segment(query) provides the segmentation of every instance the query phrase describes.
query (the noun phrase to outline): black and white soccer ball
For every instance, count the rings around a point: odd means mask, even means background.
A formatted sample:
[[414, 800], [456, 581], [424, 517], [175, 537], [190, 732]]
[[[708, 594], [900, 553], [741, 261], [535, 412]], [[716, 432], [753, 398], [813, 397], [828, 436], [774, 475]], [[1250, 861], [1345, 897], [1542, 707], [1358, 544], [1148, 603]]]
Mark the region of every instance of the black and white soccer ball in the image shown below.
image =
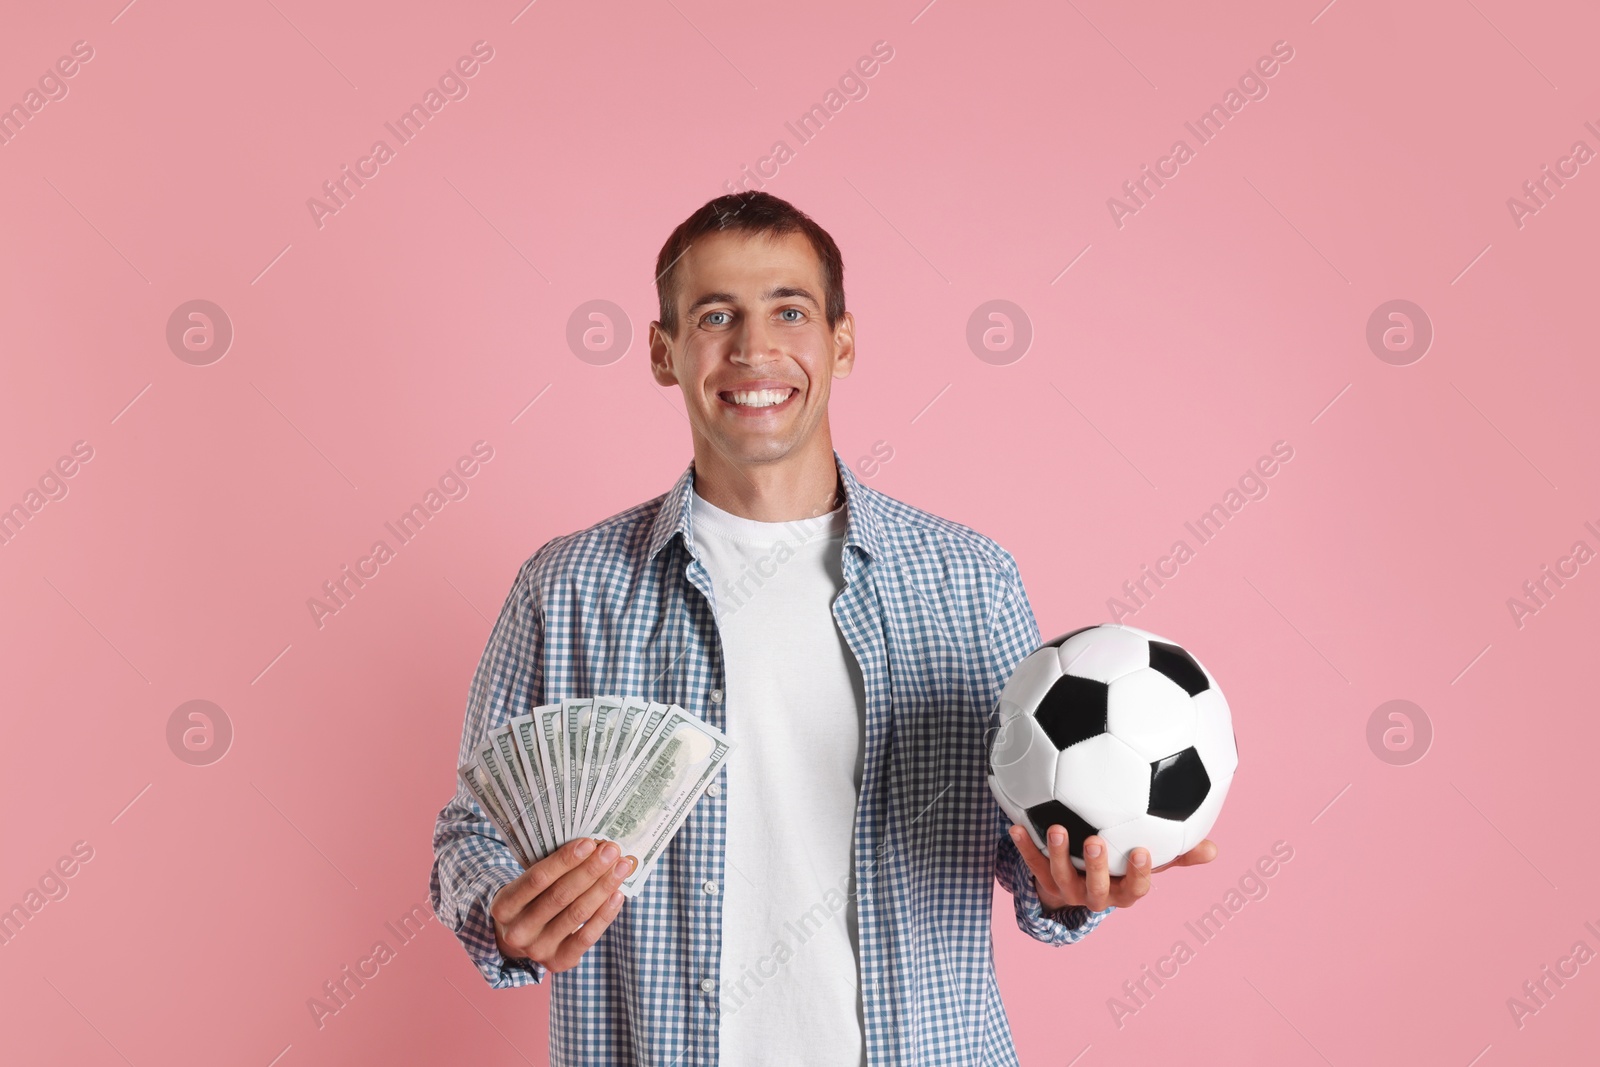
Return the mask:
[[1197, 846], [1214, 826], [1239, 761], [1229, 706], [1211, 674], [1187, 651], [1173, 642], [1129, 626], [1108, 624], [1072, 631], [1045, 644], [1018, 664], [999, 698], [999, 725], [990, 749], [989, 784], [998, 802], [1014, 822], [1026, 827], [1040, 851], [1047, 851], [1045, 836], [1052, 823], [1068, 830], [1071, 860], [1084, 870], [1082, 847], [1085, 837], [1098, 833], [1108, 844], [1110, 874], [1125, 874], [1129, 850], [1144, 846], [1156, 867]]

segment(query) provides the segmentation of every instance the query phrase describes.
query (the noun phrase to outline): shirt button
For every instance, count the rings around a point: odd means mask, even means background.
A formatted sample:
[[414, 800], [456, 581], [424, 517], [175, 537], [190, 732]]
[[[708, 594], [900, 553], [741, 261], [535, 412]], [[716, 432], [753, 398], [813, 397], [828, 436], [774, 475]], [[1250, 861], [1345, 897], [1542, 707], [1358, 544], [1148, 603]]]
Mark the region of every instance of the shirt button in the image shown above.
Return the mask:
[[715, 797], [720, 795], [721, 791], [720, 785], [716, 783], [713, 783], [707, 786], [706, 793], [711, 796]]
[[704, 978], [699, 984], [700, 989], [707, 994], [714, 993], [716, 985], [714, 980], [709, 978]]
[[718, 887], [716, 882], [712, 880], [708, 880], [703, 885], [703, 891], [708, 895], [714, 895], [718, 892]]
[[711, 690], [709, 694], [710, 701], [715, 704], [720, 704], [723, 699], [723, 691], [719, 688]]

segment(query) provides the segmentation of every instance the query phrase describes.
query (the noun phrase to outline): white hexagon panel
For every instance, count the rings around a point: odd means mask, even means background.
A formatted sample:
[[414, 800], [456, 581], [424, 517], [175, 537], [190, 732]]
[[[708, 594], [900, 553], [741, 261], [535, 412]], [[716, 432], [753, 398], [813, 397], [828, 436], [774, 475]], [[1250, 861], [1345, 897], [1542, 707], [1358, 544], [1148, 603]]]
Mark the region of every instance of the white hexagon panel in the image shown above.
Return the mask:
[[[1106, 840], [1108, 847], [1108, 870], [1113, 877], [1123, 875], [1127, 872], [1128, 854], [1136, 847], [1143, 847], [1150, 852], [1152, 867], [1168, 862], [1187, 849], [1183, 845], [1186, 824], [1146, 814], [1101, 831], [1100, 835]], [[1075, 865], [1083, 870], [1083, 864], [1075, 859]]]
[[1003, 721], [993, 743], [990, 762], [992, 771], [1000, 780], [1008, 797], [1025, 808], [1053, 799], [1058, 752], [1032, 715], [1024, 715]]
[[1110, 732], [1124, 741], [1149, 763], [1193, 745], [1197, 720], [1192, 698], [1166, 675], [1147, 667], [1120, 678], [1110, 685], [1107, 706], [1107, 725]]
[[1092, 825], [1099, 826], [1114, 825], [1145, 813], [1149, 805], [1150, 771], [1148, 762], [1113, 734], [1104, 733], [1072, 745], [1057, 758], [1054, 797]]
[[1117, 626], [1102, 626], [1074, 635], [1062, 644], [1058, 650], [1062, 672], [1082, 678], [1108, 683], [1149, 665], [1149, 643], [1138, 634]]

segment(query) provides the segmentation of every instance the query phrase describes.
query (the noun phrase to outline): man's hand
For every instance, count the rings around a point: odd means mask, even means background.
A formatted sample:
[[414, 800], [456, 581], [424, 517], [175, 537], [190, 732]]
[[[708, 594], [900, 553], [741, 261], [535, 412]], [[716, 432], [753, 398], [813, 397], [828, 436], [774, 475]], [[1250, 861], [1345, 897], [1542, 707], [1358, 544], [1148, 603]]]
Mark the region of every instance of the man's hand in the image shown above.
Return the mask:
[[1151, 871], [1149, 850], [1135, 847], [1129, 855], [1128, 874], [1115, 877], [1109, 875], [1107, 845], [1099, 835], [1091, 835], [1085, 839], [1083, 852], [1087, 871], [1079, 872], [1070, 860], [1068, 832], [1060, 825], [1050, 825], [1047, 836], [1048, 857], [1037, 848], [1025, 828], [1014, 823], [1009, 831], [1033, 876], [1042, 907], [1048, 912], [1072, 905], [1083, 905], [1094, 911], [1104, 910], [1107, 906], [1128, 907], [1143, 897], [1150, 889], [1150, 875], [1173, 866], [1188, 866], [1210, 862], [1217, 854], [1216, 844], [1207, 838], [1190, 851]]
[[574, 968], [619, 913], [624, 897], [618, 887], [639, 862], [632, 856], [620, 858], [617, 844], [579, 837], [538, 862], [499, 890], [490, 905], [498, 948], [509, 959], [527, 958], [556, 973]]

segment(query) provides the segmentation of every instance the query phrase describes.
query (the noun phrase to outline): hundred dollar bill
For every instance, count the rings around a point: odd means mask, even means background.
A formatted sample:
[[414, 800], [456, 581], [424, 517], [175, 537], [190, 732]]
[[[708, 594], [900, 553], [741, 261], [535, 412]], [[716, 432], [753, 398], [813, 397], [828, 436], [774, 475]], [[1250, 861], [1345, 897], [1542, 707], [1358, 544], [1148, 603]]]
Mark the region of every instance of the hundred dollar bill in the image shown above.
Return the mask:
[[[619, 738], [614, 747], [614, 775], [611, 789], [602, 802], [606, 807], [624, 786], [641, 755], [650, 749], [654, 737], [662, 722], [675, 705], [645, 700], [642, 696], [627, 699], [644, 706], [644, 713], [634, 720], [631, 736]], [[654, 870], [660, 857], [659, 853], [647, 863], [641, 862], [629, 880], [633, 884], [625, 889], [625, 895], [630, 897], [636, 894]]]
[[521, 860], [520, 844], [514, 834], [508, 829], [509, 823], [475, 761], [458, 766], [458, 778], [466, 791]]
[[583, 827], [580, 821], [579, 803], [581, 799], [584, 770], [583, 763], [583, 745], [587, 737], [594, 702], [592, 698], [574, 698], [562, 702], [566, 729], [565, 739], [566, 752], [568, 838], [583, 836]]
[[656, 733], [595, 825], [594, 836], [617, 842], [623, 855], [636, 856], [638, 865], [621, 886], [624, 896], [635, 896], [654, 863], [725, 762], [734, 744], [719, 730], [673, 704], [662, 719]]
[[468, 792], [494, 825], [513, 852], [520, 864], [525, 868], [531, 865], [531, 859], [523, 852], [519, 839], [510, 828], [510, 822], [494, 796], [492, 787], [482, 778], [476, 762], [458, 766], [458, 776]]
[[553, 814], [556, 820], [556, 836], [563, 842], [572, 838], [568, 828], [565, 754], [566, 750], [563, 703], [540, 706], [534, 711], [537, 743], [542, 764], [554, 798]]
[[615, 731], [617, 715], [621, 708], [623, 698], [615, 696], [595, 696], [589, 735], [585, 744], [583, 792], [580, 797], [580, 823], [587, 825], [589, 818], [595, 811], [598, 787], [604, 775], [606, 750]]
[[537, 726], [536, 708], [534, 713], [516, 717], [510, 721], [517, 754], [535, 804], [534, 814], [539, 821], [544, 837], [554, 850], [565, 841], [557, 834], [554, 813], [554, 797], [549, 777], [541, 762], [537, 737]]
[[505, 828], [522, 853], [531, 861], [533, 851], [531, 842], [522, 828], [514, 792], [506, 772], [500, 761], [493, 737], [486, 734], [480, 742], [476, 754], [477, 778], [505, 821]]
[[509, 828], [520, 843], [523, 854], [531, 859], [535, 850], [521, 825], [514, 789], [509, 780], [509, 772], [501, 764], [499, 754], [493, 736], [488, 736], [480, 743], [476, 753], [479, 766], [492, 784], [495, 795], [503, 812], [510, 822]]
[[509, 723], [490, 733], [510, 780], [518, 806], [522, 830], [530, 845], [534, 860], [542, 858], [555, 849], [545, 837], [540, 821], [536, 814], [537, 804], [527, 780], [517, 750], [517, 743]]
[[648, 750], [655, 734], [666, 716], [675, 705], [652, 702], [647, 702], [645, 716], [638, 724], [634, 736], [630, 739], [627, 751], [622, 753], [613, 788], [618, 789], [626, 782], [641, 754]]
[[598, 762], [603, 769], [594, 788], [591, 807], [597, 814], [613, 794], [616, 783], [622, 779], [628, 757], [632, 754], [635, 743], [646, 720], [649, 709], [656, 706], [640, 697], [629, 696], [622, 698], [622, 704], [612, 717], [612, 727]]
[[468, 784], [475, 786], [475, 797], [504, 833], [509, 843], [520, 848], [521, 837], [512, 830], [513, 822], [508, 816], [502, 799], [491, 782], [483, 762], [485, 749], [493, 744], [486, 737], [474, 751], [472, 764], [473, 774]]

